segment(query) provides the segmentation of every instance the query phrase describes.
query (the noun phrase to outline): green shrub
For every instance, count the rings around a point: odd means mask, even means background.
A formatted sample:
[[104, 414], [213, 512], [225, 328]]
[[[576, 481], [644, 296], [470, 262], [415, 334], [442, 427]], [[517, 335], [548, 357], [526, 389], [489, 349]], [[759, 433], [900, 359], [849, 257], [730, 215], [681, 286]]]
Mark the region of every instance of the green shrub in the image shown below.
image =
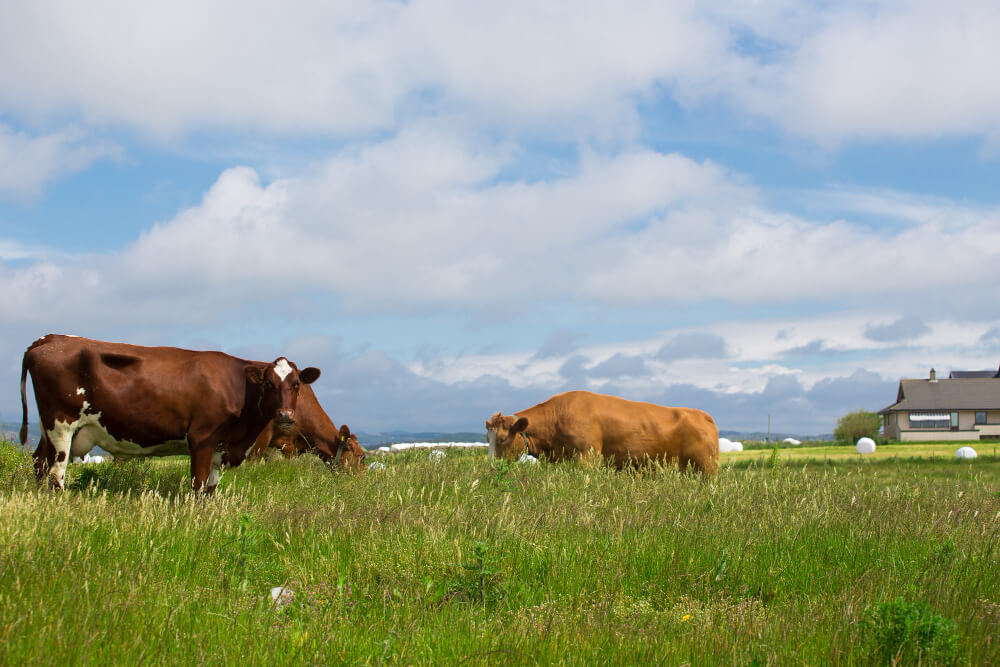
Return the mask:
[[837, 441], [852, 443], [862, 437], [878, 438], [881, 425], [881, 417], [876, 413], [860, 410], [848, 414], [840, 418], [834, 432], [834, 436]]
[[959, 640], [957, 625], [953, 620], [934, 612], [925, 601], [907, 601], [902, 597], [893, 601], [866, 608], [861, 628], [872, 645], [874, 659], [881, 664], [924, 664], [930, 662], [940, 664], [951, 664], [956, 656]]

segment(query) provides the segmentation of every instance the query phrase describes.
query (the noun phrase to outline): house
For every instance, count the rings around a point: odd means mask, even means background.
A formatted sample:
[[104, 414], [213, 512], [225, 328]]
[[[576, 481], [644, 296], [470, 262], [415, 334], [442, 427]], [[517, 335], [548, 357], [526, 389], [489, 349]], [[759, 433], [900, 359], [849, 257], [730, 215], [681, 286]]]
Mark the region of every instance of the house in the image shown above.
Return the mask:
[[936, 371], [932, 368], [927, 379], [900, 379], [896, 402], [880, 411], [883, 421], [883, 431], [887, 439], [900, 441], [931, 441], [1000, 440], [1000, 368], [996, 371], [953, 371], [947, 379], [937, 380]]

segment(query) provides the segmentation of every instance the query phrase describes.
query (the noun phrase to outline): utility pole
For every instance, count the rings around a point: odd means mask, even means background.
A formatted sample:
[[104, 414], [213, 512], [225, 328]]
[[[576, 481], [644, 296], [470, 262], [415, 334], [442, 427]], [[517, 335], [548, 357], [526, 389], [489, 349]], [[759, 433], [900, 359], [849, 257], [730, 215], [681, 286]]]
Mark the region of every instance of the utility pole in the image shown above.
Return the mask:
[[769, 413], [768, 418], [767, 439], [768, 444], [770, 442], [771, 434], [771, 416]]

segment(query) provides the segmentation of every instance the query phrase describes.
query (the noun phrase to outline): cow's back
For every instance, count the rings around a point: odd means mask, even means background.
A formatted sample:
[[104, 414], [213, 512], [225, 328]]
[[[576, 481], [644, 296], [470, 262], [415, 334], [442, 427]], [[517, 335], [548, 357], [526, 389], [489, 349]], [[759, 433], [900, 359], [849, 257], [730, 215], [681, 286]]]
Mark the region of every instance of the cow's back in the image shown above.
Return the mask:
[[240, 361], [219, 352], [198, 352], [166, 347], [144, 347], [51, 334], [35, 342], [26, 352], [25, 364], [31, 375], [43, 429], [52, 429], [57, 420], [72, 421], [85, 413], [100, 414], [101, 425], [112, 433], [117, 433], [140, 445], [151, 445], [178, 438], [183, 439], [195, 415], [223, 421], [227, 412], [240, 412], [243, 400], [242, 375], [233, 373]]

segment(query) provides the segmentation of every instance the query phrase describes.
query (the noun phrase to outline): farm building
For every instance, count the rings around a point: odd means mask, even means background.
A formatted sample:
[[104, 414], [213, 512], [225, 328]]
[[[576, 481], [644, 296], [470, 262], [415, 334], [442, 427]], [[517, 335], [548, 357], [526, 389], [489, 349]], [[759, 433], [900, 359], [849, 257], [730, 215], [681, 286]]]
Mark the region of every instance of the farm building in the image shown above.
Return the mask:
[[888, 439], [902, 441], [954, 441], [1000, 439], [1000, 368], [996, 371], [953, 371], [947, 379], [938, 379], [933, 368], [926, 379], [900, 379], [896, 402], [880, 411], [883, 418], [883, 432]]

